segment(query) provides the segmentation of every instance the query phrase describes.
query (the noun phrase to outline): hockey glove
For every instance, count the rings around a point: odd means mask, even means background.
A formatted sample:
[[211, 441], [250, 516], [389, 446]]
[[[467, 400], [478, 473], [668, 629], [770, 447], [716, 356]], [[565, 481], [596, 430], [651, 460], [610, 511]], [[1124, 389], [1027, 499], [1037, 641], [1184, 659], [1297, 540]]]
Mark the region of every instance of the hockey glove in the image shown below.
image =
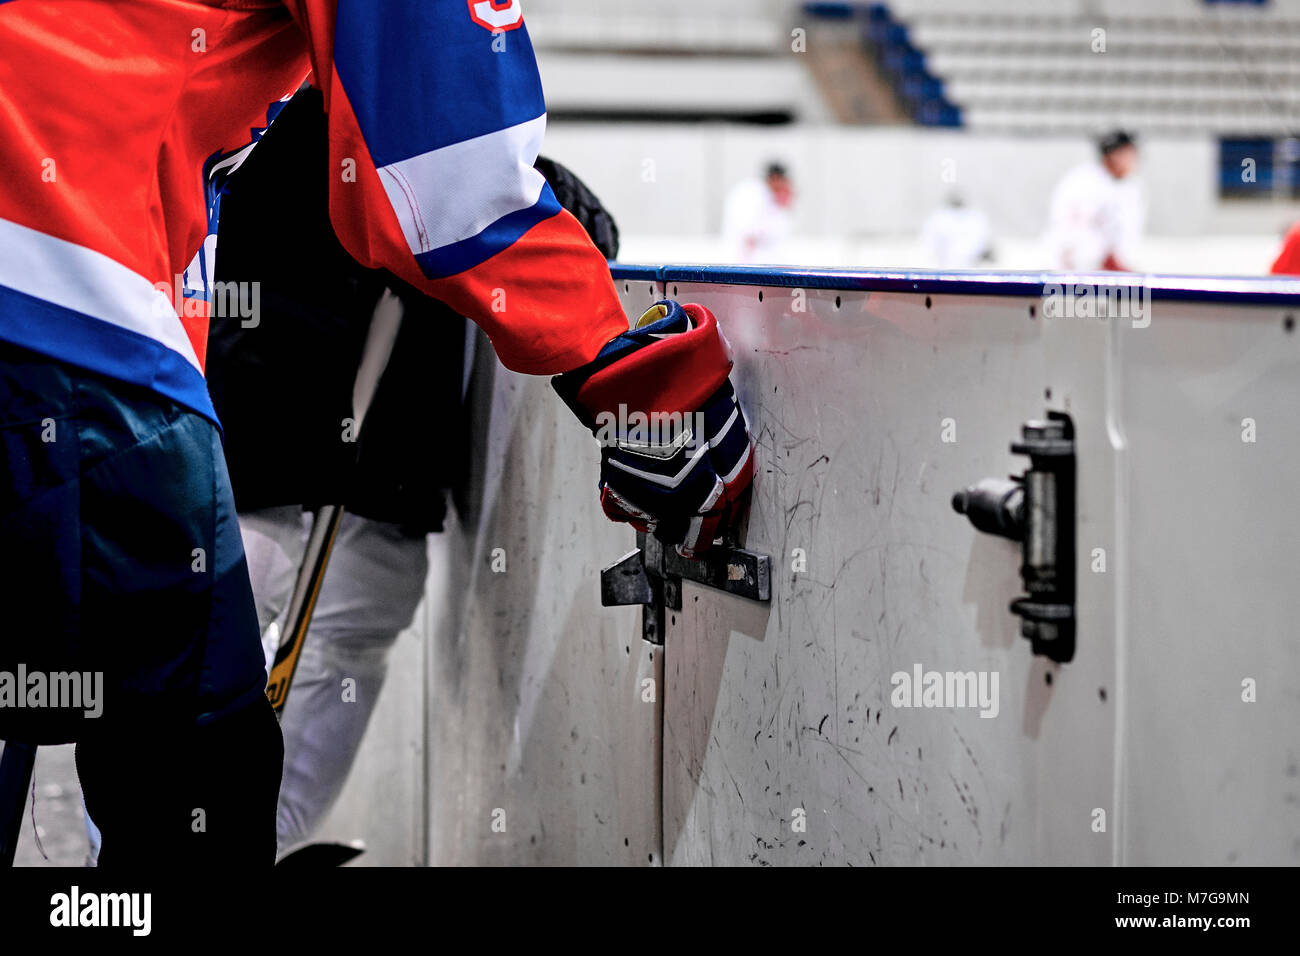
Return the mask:
[[602, 444], [600, 499], [603, 510], [614, 521], [627, 522], [675, 547], [683, 557], [699, 557], [739, 519], [753, 474], [753, 441], [729, 379], [733, 360], [713, 314], [700, 305], [661, 301], [645, 313], [632, 330], [611, 340], [592, 363], [552, 379], [557, 392]]

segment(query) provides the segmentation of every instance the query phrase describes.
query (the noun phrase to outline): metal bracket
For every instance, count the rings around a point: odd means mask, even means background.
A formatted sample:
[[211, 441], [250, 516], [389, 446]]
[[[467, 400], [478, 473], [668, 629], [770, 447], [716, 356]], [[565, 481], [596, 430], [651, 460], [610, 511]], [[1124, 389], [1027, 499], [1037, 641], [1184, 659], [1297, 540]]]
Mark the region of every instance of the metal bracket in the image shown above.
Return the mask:
[[687, 580], [753, 600], [765, 602], [771, 598], [771, 556], [733, 547], [716, 547], [699, 560], [683, 558], [652, 535], [637, 533], [637, 547], [601, 571], [601, 600], [603, 606], [644, 605], [643, 637], [651, 643], [662, 644], [664, 632], [664, 609], [681, 610], [682, 581]]
[[1073, 423], [1066, 413], [1049, 412], [1047, 421], [1027, 421], [1022, 427], [1022, 440], [1011, 445], [1012, 453], [1029, 456], [1031, 464], [1024, 474], [1007, 480], [987, 479], [954, 494], [952, 506], [980, 530], [1021, 542], [1022, 548], [1021, 577], [1028, 594], [1012, 602], [1009, 609], [1022, 619], [1021, 635], [1030, 640], [1033, 652], [1060, 663], [1073, 660], [1076, 638], [1075, 603], [1075, 448]]

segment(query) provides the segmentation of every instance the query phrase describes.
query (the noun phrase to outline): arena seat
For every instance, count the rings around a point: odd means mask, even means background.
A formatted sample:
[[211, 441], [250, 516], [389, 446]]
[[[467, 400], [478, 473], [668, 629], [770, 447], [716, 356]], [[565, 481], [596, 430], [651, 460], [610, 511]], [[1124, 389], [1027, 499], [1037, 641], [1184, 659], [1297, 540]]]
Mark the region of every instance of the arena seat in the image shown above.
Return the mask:
[[1093, 133], [1122, 124], [1173, 132], [1285, 136], [1295, 132], [1300, 111], [1300, 5], [1291, 0], [1266, 4], [1208, 3], [1198, 0], [1101, 0], [1084, 4], [1075, 0], [1039, 0], [1030, 12], [1011, 0], [987, 0], [976, 10], [955, 0], [896, 0], [864, 8], [864, 17], [888, 17], [921, 55], [921, 67], [942, 86], [943, 94], [962, 114], [964, 125], [974, 129], [1023, 132], [1048, 130]]

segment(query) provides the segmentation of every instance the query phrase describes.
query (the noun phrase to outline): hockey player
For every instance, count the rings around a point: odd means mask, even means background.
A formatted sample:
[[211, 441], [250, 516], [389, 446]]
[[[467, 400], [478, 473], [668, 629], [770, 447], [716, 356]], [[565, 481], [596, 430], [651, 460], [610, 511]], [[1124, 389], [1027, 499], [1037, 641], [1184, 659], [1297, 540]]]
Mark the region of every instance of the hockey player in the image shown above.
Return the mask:
[[1145, 219], [1145, 201], [1142, 187], [1136, 176], [1138, 153], [1134, 139], [1127, 132], [1117, 131], [1104, 136], [1098, 143], [1099, 160], [1075, 167], [1058, 183], [1051, 200], [1047, 237], [1054, 269], [1079, 272], [1106, 271], [1133, 271], [1136, 259], [1136, 245], [1143, 231]]
[[705, 414], [703, 441], [663, 459], [615, 442], [602, 450], [601, 501], [607, 515], [649, 529], [692, 556], [706, 549], [733, 516], [752, 475], [752, 444], [728, 381], [731, 363], [714, 318], [703, 308], [665, 303], [629, 332], [604, 259], [532, 167], [546, 120], [540, 83], [518, 0], [456, 2], [328, 0], [69, 0], [60, 4], [10, 0], [0, 13], [0, 435], [7, 461], [0, 493], [0, 597], [10, 617], [0, 640], [0, 671], [100, 672], [104, 687], [102, 717], [45, 708], [0, 709], [0, 737], [43, 743], [75, 740], [86, 806], [104, 834], [100, 862], [270, 863], [282, 742], [267, 701], [257, 621], [216, 419], [203, 379], [207, 308], [203, 301], [214, 248], [205, 242], [215, 201], [204, 193], [215, 172], [237, 163], [268, 110], [313, 71], [320, 80], [329, 128], [331, 221], [345, 249], [362, 264], [380, 267], [480, 324], [506, 366], [532, 374], [565, 373], [556, 386], [586, 424], [616, 408]]
[[954, 192], [948, 196], [944, 205], [931, 213], [924, 222], [921, 232], [921, 243], [930, 257], [931, 264], [941, 269], [971, 269], [982, 263], [987, 263], [992, 257], [992, 240], [989, 222], [982, 210], [968, 206], [960, 193]]
[[[346, 503], [345, 511], [281, 722], [286, 752], [276, 829], [282, 855], [309, 838], [342, 789], [385, 680], [388, 653], [399, 633], [410, 624], [423, 594], [427, 571], [426, 534], [442, 529], [447, 490], [461, 485], [467, 474], [468, 446], [463, 393], [467, 379], [464, 319], [386, 273], [363, 268], [339, 245], [328, 222], [328, 133], [319, 90], [299, 91], [222, 190], [217, 285], [257, 283], [261, 305], [258, 323], [236, 315], [213, 315], [208, 353], [208, 383], [226, 434], [226, 453], [270, 667], [306, 541], [304, 513], [323, 503]], [[617, 228], [594, 195], [563, 166], [541, 158], [537, 163], [561, 204], [575, 216], [607, 259], [618, 254]], [[390, 311], [401, 316], [387, 363], [366, 409], [353, 402], [366, 341], [376, 341]], [[339, 690], [345, 677], [354, 681], [355, 698], [343, 703]], [[398, 296], [380, 296], [388, 285], [397, 285]]]
[[781, 163], [773, 162], [766, 167], [762, 181], [756, 178], [743, 180], [732, 187], [725, 199], [722, 220], [722, 233], [731, 261], [742, 263], [776, 262], [783, 253], [783, 247], [793, 228], [794, 190], [787, 169]]

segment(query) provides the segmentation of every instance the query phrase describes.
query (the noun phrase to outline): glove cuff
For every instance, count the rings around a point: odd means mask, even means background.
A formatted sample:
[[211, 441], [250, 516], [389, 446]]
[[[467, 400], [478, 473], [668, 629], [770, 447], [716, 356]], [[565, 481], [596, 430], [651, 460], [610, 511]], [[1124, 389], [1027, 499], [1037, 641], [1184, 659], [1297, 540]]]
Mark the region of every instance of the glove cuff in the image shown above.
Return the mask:
[[727, 381], [732, 365], [730, 353], [713, 313], [699, 304], [660, 303], [670, 311], [680, 309], [689, 318], [690, 326], [686, 331], [670, 333], [633, 347], [611, 363], [596, 361], [594, 370], [584, 377], [582, 368], [557, 378], [555, 385], [580, 415], [587, 421], [602, 412], [616, 412], [622, 404], [630, 411], [691, 413], [699, 409]]

